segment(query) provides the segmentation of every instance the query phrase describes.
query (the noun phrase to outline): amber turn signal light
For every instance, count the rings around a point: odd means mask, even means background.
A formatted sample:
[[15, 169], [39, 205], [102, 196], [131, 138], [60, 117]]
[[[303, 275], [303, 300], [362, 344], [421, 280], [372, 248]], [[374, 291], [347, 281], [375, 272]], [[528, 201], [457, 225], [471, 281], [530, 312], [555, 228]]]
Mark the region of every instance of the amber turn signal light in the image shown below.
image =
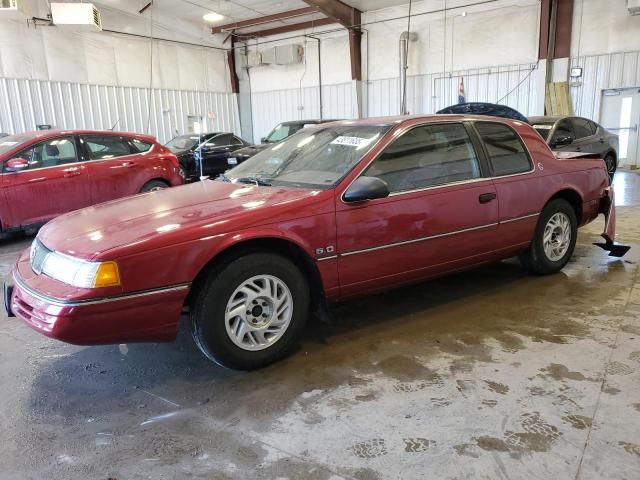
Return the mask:
[[116, 263], [111, 261], [101, 263], [97, 270], [94, 283], [94, 288], [102, 287], [119, 286], [120, 284], [120, 279], [118, 267]]

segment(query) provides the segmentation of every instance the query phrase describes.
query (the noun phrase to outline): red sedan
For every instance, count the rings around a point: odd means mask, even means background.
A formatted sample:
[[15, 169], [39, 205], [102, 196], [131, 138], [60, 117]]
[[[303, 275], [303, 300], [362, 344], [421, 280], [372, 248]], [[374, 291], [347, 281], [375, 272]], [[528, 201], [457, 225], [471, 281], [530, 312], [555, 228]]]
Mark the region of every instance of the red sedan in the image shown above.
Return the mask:
[[39, 131], [0, 138], [0, 232], [23, 229], [41, 224], [61, 214], [113, 199], [182, 184], [177, 158], [151, 136], [107, 131]]
[[242, 369], [258, 368], [283, 356], [296, 341], [311, 311], [323, 313], [328, 302], [391, 288], [518, 255], [527, 269], [536, 274], [556, 273], [567, 263], [574, 249], [578, 227], [606, 214], [605, 248], [613, 248], [615, 220], [612, 189], [602, 159], [556, 157], [532, 127], [519, 121], [485, 117], [443, 115], [345, 121], [308, 128], [261, 152], [220, 178], [135, 198], [125, 199], [64, 215], [46, 225], [18, 261], [13, 274], [15, 285], [4, 292], [11, 312], [44, 335], [81, 345], [174, 340], [182, 310], [188, 309], [194, 341], [208, 358], [228, 367]]

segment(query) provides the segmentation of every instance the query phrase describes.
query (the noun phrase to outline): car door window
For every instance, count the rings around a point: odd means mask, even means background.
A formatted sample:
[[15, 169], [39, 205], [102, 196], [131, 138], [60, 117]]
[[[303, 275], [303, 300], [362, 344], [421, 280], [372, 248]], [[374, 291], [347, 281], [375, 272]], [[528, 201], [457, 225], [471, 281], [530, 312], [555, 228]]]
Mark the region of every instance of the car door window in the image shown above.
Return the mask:
[[109, 159], [132, 154], [132, 150], [127, 141], [121, 137], [110, 135], [90, 135], [81, 137], [87, 148], [90, 159], [95, 160]]
[[57, 166], [77, 162], [77, 155], [74, 137], [62, 137], [43, 142], [29, 148], [14, 156], [17, 158], [22, 158], [26, 160], [28, 164], [27, 170], [33, 170]]
[[131, 140], [131, 142], [136, 149], [140, 152], [145, 152], [151, 149], [152, 145], [151, 143], [145, 142], [141, 140], [135, 138]]
[[549, 144], [554, 145], [558, 139], [565, 137], [569, 137], [573, 142], [575, 139], [575, 135], [572, 127], [569, 121], [565, 119], [566, 120], [560, 120], [556, 125], [552, 140]]
[[221, 147], [228, 146], [231, 142], [231, 135], [226, 134], [222, 134], [214, 137], [208, 141], [206, 142], [204, 146], [211, 147]]
[[583, 138], [588, 137], [594, 134], [590, 125], [591, 121], [581, 118], [572, 118], [570, 121], [573, 127], [574, 134], [576, 140]]
[[591, 121], [587, 121], [589, 127], [591, 131], [591, 134], [594, 135], [596, 134], [599, 127], [595, 122]]
[[422, 188], [477, 178], [481, 176], [479, 162], [465, 127], [458, 123], [444, 123], [419, 126], [411, 129], [386, 148], [367, 169], [363, 175], [378, 177], [388, 183], [391, 193]]
[[505, 124], [485, 122], [477, 122], [475, 126], [480, 136], [484, 143], [494, 175], [499, 176], [509, 175], [527, 172], [532, 169], [532, 164], [528, 154], [518, 134], [511, 128]]

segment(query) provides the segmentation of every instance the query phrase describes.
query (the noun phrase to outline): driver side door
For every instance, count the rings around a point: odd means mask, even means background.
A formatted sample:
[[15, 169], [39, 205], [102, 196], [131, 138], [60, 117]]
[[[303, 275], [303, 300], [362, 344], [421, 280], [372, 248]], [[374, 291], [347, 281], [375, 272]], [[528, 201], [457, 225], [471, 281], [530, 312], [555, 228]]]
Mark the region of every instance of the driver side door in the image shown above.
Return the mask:
[[91, 205], [85, 163], [78, 163], [78, 145], [74, 136], [64, 136], [51, 139], [31, 146], [14, 156], [27, 160], [28, 167], [20, 171], [9, 171], [5, 163], [3, 170], [5, 197], [8, 213], [5, 228], [17, 227], [43, 223], [61, 214]]
[[338, 267], [342, 296], [347, 296], [379, 290], [424, 278], [482, 261], [481, 256], [492, 250], [499, 214], [495, 188], [487, 173], [486, 163], [468, 126], [459, 122], [421, 124], [409, 128], [384, 149], [365, 170], [363, 175], [377, 177], [385, 181], [391, 193], [388, 197], [364, 202], [348, 203], [338, 198], [336, 207]]

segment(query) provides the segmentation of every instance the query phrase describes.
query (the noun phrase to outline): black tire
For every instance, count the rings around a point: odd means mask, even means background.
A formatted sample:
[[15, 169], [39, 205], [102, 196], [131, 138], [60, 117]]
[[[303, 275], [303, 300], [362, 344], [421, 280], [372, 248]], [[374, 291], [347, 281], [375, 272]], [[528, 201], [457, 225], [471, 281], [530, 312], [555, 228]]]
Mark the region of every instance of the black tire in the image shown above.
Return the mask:
[[145, 193], [159, 190], [167, 188], [169, 188], [169, 186], [166, 182], [159, 180], [152, 180], [148, 182], [141, 188], [140, 193]]
[[[520, 260], [524, 267], [530, 272], [537, 275], [546, 275], [555, 273], [559, 271], [564, 267], [571, 257], [575, 248], [577, 237], [577, 220], [575, 211], [569, 202], [563, 199], [553, 199], [545, 206], [540, 215], [538, 221], [531, 244], [527, 250], [519, 256]], [[544, 248], [544, 237], [545, 229], [551, 218], [558, 213], [563, 214], [568, 218], [570, 225], [570, 238], [567, 250], [561, 258], [555, 259], [549, 257]]]
[[[252, 253], [239, 257], [213, 272], [196, 295], [191, 310], [191, 329], [195, 343], [205, 356], [221, 366], [238, 370], [250, 370], [263, 367], [283, 357], [296, 345], [309, 313], [309, 297], [308, 282], [300, 270], [289, 260], [279, 255], [270, 253]], [[292, 299], [292, 311], [288, 326], [277, 340], [262, 350], [250, 351], [242, 348], [235, 343], [228, 332], [225, 317], [227, 305], [238, 288], [246, 281], [260, 275], [272, 276], [285, 284], [289, 291]]]
[[616, 159], [614, 155], [612, 153], [608, 153], [604, 158], [604, 162], [609, 176], [610, 182], [612, 182], [616, 171], [617, 169]]

